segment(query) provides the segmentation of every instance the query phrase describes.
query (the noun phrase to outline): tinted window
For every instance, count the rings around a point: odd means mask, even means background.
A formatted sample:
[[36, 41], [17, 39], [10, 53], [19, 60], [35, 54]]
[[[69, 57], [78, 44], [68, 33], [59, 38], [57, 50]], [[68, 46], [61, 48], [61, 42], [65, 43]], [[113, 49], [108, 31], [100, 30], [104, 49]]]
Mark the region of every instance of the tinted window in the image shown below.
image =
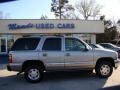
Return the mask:
[[21, 38], [17, 40], [16, 41], [11, 49], [12, 51], [19, 50], [32, 50], [36, 49], [37, 46], [40, 40], [40, 38]]
[[105, 48], [110, 48], [112, 47], [106, 44], [99, 44]]
[[111, 49], [109, 48], [114, 48], [112, 45], [108, 44], [99, 44], [102, 46], [105, 48]]
[[61, 49], [61, 38], [50, 38], [46, 39], [44, 44], [42, 50], [53, 51], [60, 51]]
[[65, 41], [65, 47], [66, 51], [80, 51], [85, 50], [86, 47], [85, 46], [80, 40], [73, 38], [66, 38]]

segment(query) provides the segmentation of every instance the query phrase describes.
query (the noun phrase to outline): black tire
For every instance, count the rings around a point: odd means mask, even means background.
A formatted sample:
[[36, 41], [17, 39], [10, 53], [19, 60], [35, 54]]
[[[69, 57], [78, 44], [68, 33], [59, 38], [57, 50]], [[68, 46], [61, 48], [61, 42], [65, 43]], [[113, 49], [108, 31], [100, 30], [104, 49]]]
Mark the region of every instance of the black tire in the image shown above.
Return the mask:
[[37, 83], [41, 81], [43, 77], [43, 73], [42, 69], [38, 66], [36, 65], [35, 65], [28, 67], [25, 71], [24, 76], [27, 81], [31, 83]]
[[112, 72], [113, 72], [113, 68], [112, 63], [111, 63], [107, 61], [103, 61], [98, 64], [96, 66], [95, 70], [97, 75], [101, 78], [109, 78], [107, 77], [111, 76]]

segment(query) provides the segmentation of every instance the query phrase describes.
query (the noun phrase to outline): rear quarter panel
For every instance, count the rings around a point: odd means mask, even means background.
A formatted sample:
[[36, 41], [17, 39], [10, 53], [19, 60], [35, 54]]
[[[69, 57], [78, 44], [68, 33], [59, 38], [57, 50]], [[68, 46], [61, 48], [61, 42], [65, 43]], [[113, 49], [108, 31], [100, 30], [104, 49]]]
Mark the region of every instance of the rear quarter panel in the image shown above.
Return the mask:
[[12, 61], [13, 63], [17, 63], [22, 64], [24, 61], [29, 60], [38, 60], [38, 52], [36, 51], [12, 51], [8, 54], [12, 54]]

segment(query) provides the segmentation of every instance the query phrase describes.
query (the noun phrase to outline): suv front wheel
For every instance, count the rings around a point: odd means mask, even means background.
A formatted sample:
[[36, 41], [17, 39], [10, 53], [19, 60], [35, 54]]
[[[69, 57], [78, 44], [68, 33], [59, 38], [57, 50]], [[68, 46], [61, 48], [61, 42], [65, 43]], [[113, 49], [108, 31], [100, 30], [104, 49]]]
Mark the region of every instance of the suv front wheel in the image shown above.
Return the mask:
[[32, 66], [31, 66], [26, 69], [24, 74], [25, 78], [28, 82], [35, 83], [40, 82], [43, 76], [43, 72], [39, 66], [34, 65]]
[[102, 78], [108, 78], [110, 75], [111, 77], [111, 75], [113, 71], [113, 67], [111, 63], [109, 62], [103, 61], [98, 64], [97, 65], [95, 69], [97, 75]]

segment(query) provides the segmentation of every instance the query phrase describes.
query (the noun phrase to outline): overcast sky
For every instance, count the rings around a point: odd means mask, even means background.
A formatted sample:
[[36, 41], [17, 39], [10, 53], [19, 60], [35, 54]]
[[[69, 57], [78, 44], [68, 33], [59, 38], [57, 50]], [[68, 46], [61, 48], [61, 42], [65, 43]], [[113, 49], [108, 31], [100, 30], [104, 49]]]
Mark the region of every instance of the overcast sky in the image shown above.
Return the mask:
[[[42, 16], [40, 15], [47, 15], [49, 19], [53, 19], [55, 18], [54, 15], [55, 14], [50, 11], [51, 5], [51, 0], [19, 0], [17, 1], [10, 2], [8, 3], [4, 3], [0, 4], [0, 12], [3, 12], [3, 16], [6, 17], [7, 15], [7, 18], [18, 19], [38, 19]], [[101, 15], [105, 15], [107, 19], [116, 19], [114, 20], [120, 19], [120, 0], [96, 0], [98, 4], [102, 5], [104, 7], [101, 10]], [[80, 1], [78, 0], [69, 0], [70, 4], [72, 4], [74, 6], [76, 2], [76, 1]]]

